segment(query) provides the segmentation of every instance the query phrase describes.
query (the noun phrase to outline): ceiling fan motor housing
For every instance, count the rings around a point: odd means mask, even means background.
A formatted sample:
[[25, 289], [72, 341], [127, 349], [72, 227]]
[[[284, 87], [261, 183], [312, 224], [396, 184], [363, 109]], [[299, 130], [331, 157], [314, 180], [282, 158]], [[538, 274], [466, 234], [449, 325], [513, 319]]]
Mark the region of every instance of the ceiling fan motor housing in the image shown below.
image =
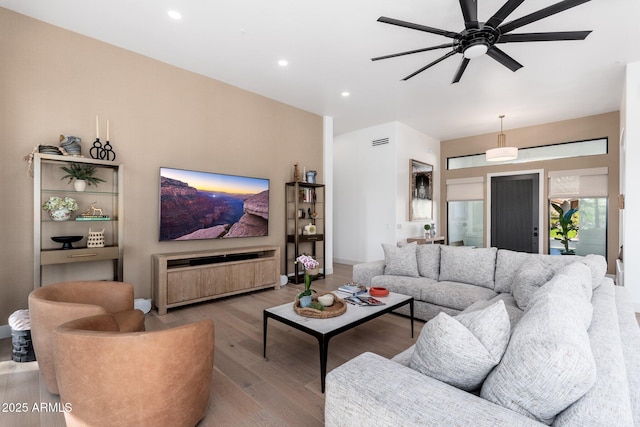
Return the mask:
[[463, 53], [465, 58], [475, 58], [482, 55], [498, 41], [500, 34], [498, 30], [488, 26], [486, 26], [482, 23], [478, 23], [478, 28], [467, 29], [459, 33], [454, 42], [456, 46], [455, 48], [458, 53]]

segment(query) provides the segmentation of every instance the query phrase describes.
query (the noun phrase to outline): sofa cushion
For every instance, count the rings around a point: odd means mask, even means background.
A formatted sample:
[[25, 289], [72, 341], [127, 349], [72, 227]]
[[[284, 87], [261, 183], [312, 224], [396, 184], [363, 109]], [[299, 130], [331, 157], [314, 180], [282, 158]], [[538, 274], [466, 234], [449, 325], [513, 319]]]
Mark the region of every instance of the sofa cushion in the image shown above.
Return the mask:
[[443, 245], [437, 244], [423, 244], [417, 246], [416, 253], [419, 276], [426, 277], [437, 281], [439, 280], [440, 262], [440, 247]]
[[405, 295], [412, 296], [416, 301], [420, 300], [422, 290], [436, 282], [430, 278], [387, 275], [372, 277], [370, 284], [374, 287], [385, 287], [391, 292], [399, 293]]
[[519, 308], [525, 310], [533, 294], [553, 277], [554, 271], [539, 259], [533, 257], [521, 265], [514, 277], [512, 287], [512, 294]]
[[416, 255], [416, 250], [417, 244], [413, 242], [400, 247], [394, 245], [386, 244], [382, 244], [383, 249], [385, 256], [385, 263], [384, 274], [389, 275], [394, 275], [415, 277], [419, 277]]
[[408, 367], [464, 390], [473, 390], [478, 388], [492, 369], [498, 364], [508, 344], [510, 332], [510, 324], [503, 302], [499, 301], [485, 309], [452, 317], [444, 313], [439, 314], [424, 325], [416, 344]]
[[533, 300], [512, 334], [509, 344], [501, 362], [489, 375], [482, 386], [481, 397], [544, 423], [551, 424], [557, 414], [579, 399], [593, 387], [596, 379], [596, 367], [587, 332], [583, 322], [571, 307], [567, 307], [566, 299], [553, 293], [545, 293]]
[[477, 248], [446, 246], [442, 246], [441, 251], [439, 281], [451, 281], [471, 284], [491, 289], [494, 289], [494, 277], [497, 248]]
[[462, 311], [475, 302], [481, 300], [489, 300], [493, 298], [497, 295], [493, 290], [484, 287], [463, 283], [445, 281], [440, 282], [435, 282], [427, 286], [423, 286], [420, 290], [420, 294], [416, 299], [445, 307], [451, 308]]

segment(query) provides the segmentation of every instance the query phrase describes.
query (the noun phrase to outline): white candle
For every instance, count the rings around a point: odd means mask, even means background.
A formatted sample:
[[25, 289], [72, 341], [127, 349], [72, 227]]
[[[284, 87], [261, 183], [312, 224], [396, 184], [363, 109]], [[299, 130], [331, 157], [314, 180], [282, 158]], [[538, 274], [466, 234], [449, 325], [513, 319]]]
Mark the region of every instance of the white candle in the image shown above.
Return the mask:
[[99, 130], [98, 115], [96, 115], [96, 139], [99, 139]]
[[107, 128], [106, 137], [106, 141], [109, 141], [109, 120], [107, 120]]

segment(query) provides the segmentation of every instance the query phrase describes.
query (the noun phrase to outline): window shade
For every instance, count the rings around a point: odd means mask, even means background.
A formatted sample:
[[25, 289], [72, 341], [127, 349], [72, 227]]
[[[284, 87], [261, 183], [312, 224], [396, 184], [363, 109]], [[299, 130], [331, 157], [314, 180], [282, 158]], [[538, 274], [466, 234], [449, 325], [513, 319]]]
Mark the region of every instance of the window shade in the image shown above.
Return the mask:
[[459, 201], [484, 200], [484, 177], [474, 177], [472, 178], [468, 178], [448, 179], [446, 182], [446, 201]]
[[548, 173], [549, 185], [548, 198], [575, 198], [604, 197], [608, 196], [608, 167], [600, 167], [602, 168], [581, 169], [558, 171], [551, 171]]

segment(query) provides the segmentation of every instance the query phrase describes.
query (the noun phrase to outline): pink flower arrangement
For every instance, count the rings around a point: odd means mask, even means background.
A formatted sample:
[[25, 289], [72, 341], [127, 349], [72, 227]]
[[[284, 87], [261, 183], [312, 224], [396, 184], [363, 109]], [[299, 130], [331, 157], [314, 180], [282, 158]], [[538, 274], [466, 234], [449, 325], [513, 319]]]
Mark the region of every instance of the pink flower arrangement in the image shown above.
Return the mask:
[[319, 262], [310, 256], [306, 255], [300, 255], [295, 261], [301, 264], [305, 270], [311, 270], [315, 269], [319, 267]]

